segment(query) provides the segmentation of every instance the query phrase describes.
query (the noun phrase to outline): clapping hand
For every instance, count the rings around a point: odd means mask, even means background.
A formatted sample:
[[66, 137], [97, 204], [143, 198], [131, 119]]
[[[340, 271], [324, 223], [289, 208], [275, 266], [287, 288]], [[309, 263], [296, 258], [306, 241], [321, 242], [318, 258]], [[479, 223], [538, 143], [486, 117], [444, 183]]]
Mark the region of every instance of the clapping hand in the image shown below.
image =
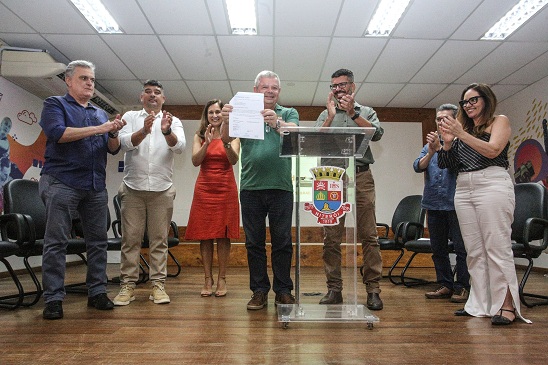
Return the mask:
[[171, 128], [172, 122], [172, 118], [173, 118], [172, 114], [164, 110], [162, 113], [163, 113], [161, 121], [161, 128], [162, 132], [169, 132], [167, 131]]
[[204, 143], [207, 147], [210, 144], [213, 138], [214, 131], [214, 127], [210, 124], [209, 124], [204, 133]]

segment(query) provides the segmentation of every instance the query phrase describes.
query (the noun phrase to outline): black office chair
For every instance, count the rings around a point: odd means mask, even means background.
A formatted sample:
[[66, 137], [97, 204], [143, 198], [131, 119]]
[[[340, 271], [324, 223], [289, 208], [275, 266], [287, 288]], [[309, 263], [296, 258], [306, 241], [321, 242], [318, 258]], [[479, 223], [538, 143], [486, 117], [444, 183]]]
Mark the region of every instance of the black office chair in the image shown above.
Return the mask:
[[[415, 257], [419, 254], [433, 254], [430, 239], [422, 237], [420, 239], [407, 241], [404, 245], [404, 249], [409, 252], [413, 252], [411, 256], [406, 263], [403, 268], [400, 275], [401, 282], [404, 286], [408, 287], [431, 284], [436, 282], [425, 279], [412, 277], [406, 277], [405, 275], [410, 267]], [[454, 245], [452, 241], [448, 241], [448, 253], [454, 253]], [[455, 273], [455, 269], [453, 269], [453, 276]]]
[[[525, 287], [527, 280], [534, 265], [534, 259], [538, 258], [548, 247], [548, 193], [545, 187], [536, 183], [521, 183], [514, 186], [516, 202], [514, 214], [514, 220], [512, 224], [512, 248], [514, 257], [528, 259], [528, 265], [519, 285], [519, 294], [521, 302], [528, 307], [532, 307], [542, 305], [548, 305], [548, 296], [544, 295], [534, 294], [525, 292]], [[525, 298], [534, 298], [532, 302]]]
[[[387, 276], [392, 283], [396, 285], [402, 284], [401, 279], [397, 282], [393, 273], [396, 267], [404, 255], [404, 244], [409, 240], [415, 240], [422, 236], [424, 228], [425, 211], [421, 208], [422, 195], [411, 195], [403, 198], [397, 206], [392, 217], [391, 226], [385, 223], [377, 223], [377, 226], [383, 228], [385, 234], [377, 239], [381, 250], [386, 250], [399, 251], [399, 255], [393, 263], [390, 268]], [[363, 265], [360, 269], [363, 277]], [[393, 237], [389, 236], [391, 232]]]
[[0, 260], [5, 266], [17, 290], [17, 294], [13, 294], [7, 295], [0, 297], [0, 307], [3, 308], [14, 309], [19, 307], [23, 303], [24, 297], [24, 290], [15, 272], [7, 259], [7, 258], [16, 254], [19, 250], [19, 246], [16, 242], [4, 241], [3, 239], [0, 243]]
[[[25, 267], [34, 285], [34, 290], [25, 292], [23, 297], [31, 297], [30, 302], [22, 302], [21, 306], [31, 306], [37, 303], [42, 294], [41, 284], [29, 262], [30, 257], [41, 256], [43, 251], [43, 242], [46, 224], [46, 212], [45, 207], [39, 195], [38, 182], [33, 180], [15, 179], [4, 185], [4, 215], [11, 215], [19, 217], [17, 225], [7, 222], [3, 222], [1, 227], [3, 240], [17, 240], [19, 248], [15, 255], [22, 258]], [[67, 255], [75, 254], [86, 264], [86, 244], [82, 238], [70, 238], [67, 247]], [[87, 292], [85, 282], [65, 285], [66, 291]]]
[[[170, 232], [173, 236], [168, 236], [168, 254], [175, 264], [175, 272], [167, 273], [167, 277], [176, 277], [180, 274], [182, 267], [177, 259], [169, 249], [178, 246], [180, 242], [179, 240], [178, 227], [174, 221], [170, 221]], [[115, 210], [116, 218], [112, 225], [114, 233], [117, 237], [121, 237], [121, 202], [119, 196], [115, 195], [113, 198], [113, 205]], [[150, 267], [143, 255], [141, 253], [140, 258], [142, 265], [140, 267], [141, 274], [138, 283], [142, 283], [148, 281], [148, 274]], [[149, 242], [146, 228], [141, 245], [142, 248], [149, 248]]]

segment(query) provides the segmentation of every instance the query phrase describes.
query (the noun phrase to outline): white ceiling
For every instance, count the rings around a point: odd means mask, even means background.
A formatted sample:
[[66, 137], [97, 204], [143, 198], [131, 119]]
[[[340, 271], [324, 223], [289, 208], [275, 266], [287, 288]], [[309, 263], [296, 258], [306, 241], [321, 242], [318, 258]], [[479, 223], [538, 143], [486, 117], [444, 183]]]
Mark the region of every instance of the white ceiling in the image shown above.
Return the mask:
[[376, 107], [436, 107], [443, 102], [456, 102], [464, 86], [476, 81], [491, 84], [500, 100], [507, 98], [548, 75], [548, 5], [505, 41], [480, 41], [481, 36], [515, 4], [518, 0], [413, 0], [389, 38], [366, 38], [362, 36], [378, 2], [374, 0], [257, 0], [258, 36], [231, 36], [223, 0], [102, 0], [126, 34], [121, 35], [99, 35], [68, 0], [0, 0], [0, 39], [10, 46], [47, 49], [57, 61], [65, 63], [78, 59], [90, 60], [96, 64], [97, 88], [117, 105], [136, 105], [143, 81], [150, 78], [161, 80], [166, 91], [167, 104], [188, 105], [202, 105], [214, 97], [229, 100], [236, 91], [251, 91], [255, 75], [266, 68], [277, 72], [282, 80], [281, 104], [288, 106], [323, 106], [329, 90], [330, 75], [340, 67], [353, 70], [358, 88], [357, 99], [360, 103]]

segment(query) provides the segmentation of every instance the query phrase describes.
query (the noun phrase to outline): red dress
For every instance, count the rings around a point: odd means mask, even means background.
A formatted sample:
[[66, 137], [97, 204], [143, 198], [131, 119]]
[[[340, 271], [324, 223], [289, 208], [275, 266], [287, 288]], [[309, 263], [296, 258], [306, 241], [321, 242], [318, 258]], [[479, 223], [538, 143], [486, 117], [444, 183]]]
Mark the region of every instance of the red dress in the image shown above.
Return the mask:
[[221, 139], [213, 139], [209, 145], [205, 157], [200, 166], [200, 171], [195, 184], [194, 194], [185, 236], [186, 240], [203, 240], [219, 238], [239, 238], [239, 207], [237, 185], [234, 177], [233, 168], [228, 159], [223, 143]]

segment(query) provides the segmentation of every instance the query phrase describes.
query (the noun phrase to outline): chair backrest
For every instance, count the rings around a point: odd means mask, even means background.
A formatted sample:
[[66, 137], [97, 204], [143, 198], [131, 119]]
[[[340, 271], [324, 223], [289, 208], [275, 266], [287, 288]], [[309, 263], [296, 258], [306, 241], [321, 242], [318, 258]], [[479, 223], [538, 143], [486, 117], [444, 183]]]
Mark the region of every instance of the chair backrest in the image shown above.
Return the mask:
[[[512, 224], [512, 229], [511, 238], [517, 242], [523, 242], [523, 233], [527, 219], [530, 218], [538, 218], [547, 219], [548, 211], [548, 196], [547, 189], [543, 186], [537, 183], [519, 183], [514, 186], [516, 205], [515, 203], [514, 220]], [[530, 236], [532, 240], [538, 240], [543, 239], [544, 232], [543, 227], [537, 225], [531, 227]]]
[[[36, 239], [43, 239], [46, 225], [46, 209], [39, 195], [39, 183], [33, 180], [15, 179], [4, 185], [4, 213], [17, 213], [27, 215], [31, 217], [35, 226], [35, 235]], [[8, 237], [14, 238], [13, 233], [8, 228]]]
[[[422, 195], [411, 195], [405, 197], [400, 201], [395, 210], [393, 215], [391, 224], [391, 228], [394, 234], [396, 234], [396, 230], [400, 223], [405, 222], [415, 222], [424, 225], [425, 216], [425, 212], [421, 206], [422, 199]], [[411, 240], [415, 238], [417, 228], [413, 227], [410, 227], [406, 239]]]
[[121, 202], [119, 197], [116, 193], [113, 197], [113, 204], [115, 211], [116, 218], [117, 220], [121, 220]]

